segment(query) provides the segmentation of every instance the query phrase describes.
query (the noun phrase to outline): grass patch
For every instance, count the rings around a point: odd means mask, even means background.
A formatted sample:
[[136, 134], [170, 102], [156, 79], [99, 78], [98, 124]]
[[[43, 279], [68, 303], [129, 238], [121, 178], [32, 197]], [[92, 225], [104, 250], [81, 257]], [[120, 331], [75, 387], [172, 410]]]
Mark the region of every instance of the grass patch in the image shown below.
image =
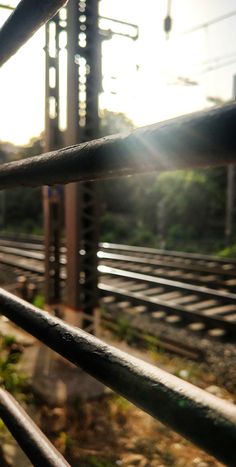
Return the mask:
[[80, 463], [81, 467], [114, 467], [114, 462], [109, 460], [92, 455], [93, 456], [89, 456], [85, 458], [87, 459], [81, 459]]
[[7, 335], [5, 336], [0, 336], [0, 383], [3, 387], [14, 395], [18, 395], [23, 393], [27, 385], [26, 381], [26, 377], [19, 372], [16, 366], [19, 361], [21, 357], [22, 351], [22, 346], [16, 343], [15, 337], [11, 335]]
[[43, 294], [37, 294], [34, 299], [33, 301], [33, 305], [41, 309], [44, 309], [45, 305], [45, 298]]
[[221, 250], [216, 254], [219, 256], [225, 258], [236, 258], [236, 244], [234, 244]]

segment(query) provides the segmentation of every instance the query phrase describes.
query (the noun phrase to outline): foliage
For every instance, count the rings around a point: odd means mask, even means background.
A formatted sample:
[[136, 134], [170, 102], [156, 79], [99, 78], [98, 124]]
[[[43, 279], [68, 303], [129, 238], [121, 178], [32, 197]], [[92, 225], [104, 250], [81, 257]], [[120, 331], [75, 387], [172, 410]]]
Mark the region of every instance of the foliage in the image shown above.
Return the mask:
[[119, 242], [172, 249], [182, 249], [193, 251], [200, 249], [204, 251], [217, 250], [222, 246], [222, 240], [224, 236], [225, 185], [226, 181], [225, 168], [218, 168], [209, 170], [184, 171], [137, 176], [103, 183], [103, 208], [105, 212], [102, 222], [102, 239], [106, 241]]
[[136, 334], [134, 329], [131, 325], [128, 319], [123, 316], [121, 316], [117, 318], [116, 323], [116, 328], [114, 332], [115, 332], [116, 336], [123, 340], [127, 341], [128, 343], [132, 341], [135, 337]]
[[0, 367], [0, 383], [9, 391], [15, 395], [21, 393], [26, 387], [26, 380], [24, 376], [17, 371], [16, 365], [19, 361], [22, 351], [20, 346], [16, 342], [14, 336], [6, 335], [8, 336], [1, 336], [0, 340], [1, 342]]
[[81, 463], [80, 465], [85, 467], [113, 467], [114, 465], [113, 460], [111, 463], [109, 460], [105, 459], [103, 459], [94, 455], [90, 456], [87, 456], [85, 460], [81, 459]]
[[159, 234], [165, 239], [167, 248], [171, 248], [182, 249], [189, 245], [192, 250], [195, 245], [204, 249], [204, 242], [207, 246], [208, 239], [216, 241], [223, 238], [224, 230], [225, 188], [226, 176], [224, 167], [210, 170], [181, 171], [170, 173], [165, 173], [158, 176], [154, 187], [155, 197], [161, 204], [161, 213], [159, 208], [159, 225], [161, 224], [161, 232], [159, 226]]
[[11, 189], [5, 192], [4, 225], [5, 229], [10, 228], [16, 232], [23, 232], [32, 234], [36, 234], [40, 232], [40, 227], [42, 224], [42, 191], [40, 187], [34, 188], [21, 188]]
[[[225, 201], [226, 183], [226, 168], [215, 168], [207, 170], [176, 171], [167, 173], [141, 175], [110, 180], [99, 182], [101, 207], [101, 241], [123, 243], [189, 251], [215, 252], [221, 250], [224, 246]], [[42, 201], [41, 188], [30, 189], [18, 188], [6, 192], [0, 201], [4, 228], [7, 231], [18, 231], [37, 234], [42, 232]], [[105, 109], [101, 111], [101, 136], [133, 129], [132, 123], [124, 114], [111, 112]], [[33, 139], [27, 147], [19, 148], [16, 154], [16, 158], [42, 153], [42, 139]], [[221, 255], [235, 255], [234, 251], [224, 250]], [[0, 147], [0, 158], [5, 159], [4, 152]]]
[[217, 252], [217, 255], [221, 257], [230, 258], [236, 258], [236, 245], [235, 243]]
[[62, 452], [64, 453], [73, 446], [73, 441], [72, 439], [67, 432], [63, 431], [61, 431], [58, 436], [57, 441], [57, 446], [60, 447], [60, 451], [64, 451]]
[[2, 336], [2, 344], [3, 348], [8, 348], [13, 344], [16, 342], [15, 336], [11, 335], [4, 335], [6, 336]]
[[108, 111], [107, 109], [102, 109], [100, 112], [100, 126], [101, 136], [105, 136], [110, 134], [114, 134], [122, 132], [125, 132], [134, 128], [134, 126], [132, 122], [125, 114]]
[[131, 408], [131, 404], [128, 400], [117, 394], [113, 393], [111, 396], [110, 401], [110, 405], [116, 406], [117, 411], [121, 412], [122, 413], [127, 413]]
[[[14, 189], [4, 190], [1, 195], [1, 206], [0, 208], [1, 226], [4, 230], [9, 232], [14, 231], [15, 233], [22, 232], [33, 234], [41, 233], [42, 229], [42, 191], [41, 187], [33, 188], [28, 188], [21, 187]], [[15, 160], [32, 156], [42, 153], [43, 147], [42, 138], [32, 138], [27, 146], [18, 147], [14, 147], [14, 160]], [[4, 161], [6, 162], [13, 159], [11, 153], [5, 153]], [[0, 148], [0, 158], [2, 158], [2, 152], [5, 152]]]
[[[177, 171], [166, 173], [141, 175], [116, 179], [100, 182], [102, 211], [101, 236], [103, 241], [126, 243], [172, 249], [180, 249], [192, 251], [216, 251], [223, 246], [225, 210], [226, 168], [215, 168], [208, 170], [201, 170]], [[121, 114], [113, 114], [105, 110], [103, 124], [107, 134], [132, 128], [131, 123]]]
[[36, 307], [41, 308], [39, 309], [44, 309], [45, 305], [45, 296], [42, 294], [38, 293], [34, 299], [33, 301], [33, 305]]

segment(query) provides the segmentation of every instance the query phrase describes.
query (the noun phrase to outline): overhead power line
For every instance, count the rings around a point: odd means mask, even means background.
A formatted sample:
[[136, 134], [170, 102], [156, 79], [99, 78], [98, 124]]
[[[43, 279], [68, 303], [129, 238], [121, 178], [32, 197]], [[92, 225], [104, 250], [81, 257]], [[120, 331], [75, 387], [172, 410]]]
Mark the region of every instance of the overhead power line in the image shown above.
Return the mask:
[[0, 8], [2, 8], [10, 10], [14, 10], [14, 7], [10, 6], [11, 5], [0, 4]]
[[180, 34], [183, 35], [184, 35], [192, 33], [199, 30], [210, 26], [220, 22], [236, 15], [236, 10], [234, 10], [234, 11], [216, 18], [207, 22], [201, 24], [193, 28], [186, 30], [185, 31]]
[[236, 57], [232, 60], [230, 60], [222, 64], [214, 65], [215, 66], [210, 66], [201, 71], [199, 74], [204, 74], [218, 69], [226, 67], [232, 64], [236, 63]]
[[[173, 85], [190, 86], [194, 86], [199, 84], [197, 80], [195, 78], [205, 74], [210, 73], [216, 70], [223, 68], [225, 68], [236, 63], [236, 52], [233, 54], [228, 55], [233, 57], [231, 58], [233, 59], [225, 61], [222, 63], [215, 64], [207, 66], [203, 68], [198, 71], [190, 73], [190, 76], [176, 76], [174, 81], [173, 81], [167, 84]], [[223, 56], [222, 59], [224, 58]]]
[[205, 60], [193, 61], [188, 61], [188, 65], [192, 68], [194, 67], [195, 68], [203, 70], [211, 68], [216, 68], [221, 67], [230, 60], [235, 59], [236, 55], [236, 50], [232, 52], [231, 53], [213, 57]]
[[210, 66], [206, 68], [195, 73], [191, 73], [191, 77], [188, 76], [184, 77], [179, 77], [181, 76], [176, 77], [176, 78], [175, 82], [169, 84], [172, 84], [186, 86], [194, 86], [200, 84], [195, 79], [195, 77], [197, 77], [214, 71], [218, 69], [227, 67], [236, 63], [236, 55], [234, 59], [219, 65], [214, 66]]
[[221, 61], [227, 59], [234, 57], [236, 54], [236, 50], [232, 52], [231, 53], [218, 56], [213, 57], [208, 59], [201, 62], [202, 65], [209, 65], [211, 63], [216, 63]]

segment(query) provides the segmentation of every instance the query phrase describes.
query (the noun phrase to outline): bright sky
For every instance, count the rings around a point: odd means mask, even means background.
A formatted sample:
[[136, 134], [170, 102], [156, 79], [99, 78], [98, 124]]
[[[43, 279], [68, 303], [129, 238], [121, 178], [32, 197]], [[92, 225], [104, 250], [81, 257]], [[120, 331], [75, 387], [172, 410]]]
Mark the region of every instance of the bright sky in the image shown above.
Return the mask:
[[[167, 41], [163, 29], [163, 20], [166, 15], [167, 0], [100, 0], [100, 14], [118, 19], [135, 23], [139, 26], [140, 37], [136, 42], [115, 35], [112, 40], [103, 42], [103, 92], [100, 98], [101, 106], [113, 111], [124, 112], [138, 126], [149, 124], [165, 119], [204, 108], [210, 105], [206, 97], [216, 97], [226, 101], [232, 98], [233, 88], [233, 77], [236, 72], [236, 54], [235, 37], [236, 15], [215, 24], [187, 34], [183, 32], [236, 10], [236, 0], [172, 0], [171, 12], [173, 28]], [[32, 136], [38, 136], [44, 127], [44, 32], [42, 28], [0, 71], [0, 140], [24, 145]], [[3, 23], [9, 14], [8, 10], [0, 10], [0, 23]], [[16, 5], [18, 0], [6, 0], [0, 3]], [[186, 79], [196, 84], [185, 86]]]

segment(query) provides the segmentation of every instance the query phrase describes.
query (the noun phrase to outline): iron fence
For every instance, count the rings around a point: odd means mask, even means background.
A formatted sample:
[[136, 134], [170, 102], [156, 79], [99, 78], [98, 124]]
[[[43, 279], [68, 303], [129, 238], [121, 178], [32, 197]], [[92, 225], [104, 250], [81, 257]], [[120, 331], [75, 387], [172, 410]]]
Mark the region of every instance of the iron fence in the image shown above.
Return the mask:
[[[129, 355], [105, 343], [93, 336], [60, 320], [1, 289], [0, 294], [0, 302], [1, 312], [16, 324], [37, 338], [58, 353], [153, 416], [201, 447], [227, 465], [235, 465], [236, 425], [236, 407], [166, 372]], [[21, 185], [30, 186], [100, 179], [158, 170], [173, 170], [187, 168], [214, 166], [236, 162], [236, 148], [235, 127], [236, 107], [235, 104], [179, 118], [133, 131], [132, 133], [108, 137], [62, 149], [31, 158], [3, 165], [0, 170], [0, 188], [14, 187]], [[57, 466], [69, 465], [54, 448], [10, 395], [1, 388], [0, 393], [0, 414], [6, 424], [34, 465]], [[35, 30], [62, 6], [66, 2], [59, 0], [22, 0], [0, 32], [0, 62], [4, 63], [32, 34]]]

